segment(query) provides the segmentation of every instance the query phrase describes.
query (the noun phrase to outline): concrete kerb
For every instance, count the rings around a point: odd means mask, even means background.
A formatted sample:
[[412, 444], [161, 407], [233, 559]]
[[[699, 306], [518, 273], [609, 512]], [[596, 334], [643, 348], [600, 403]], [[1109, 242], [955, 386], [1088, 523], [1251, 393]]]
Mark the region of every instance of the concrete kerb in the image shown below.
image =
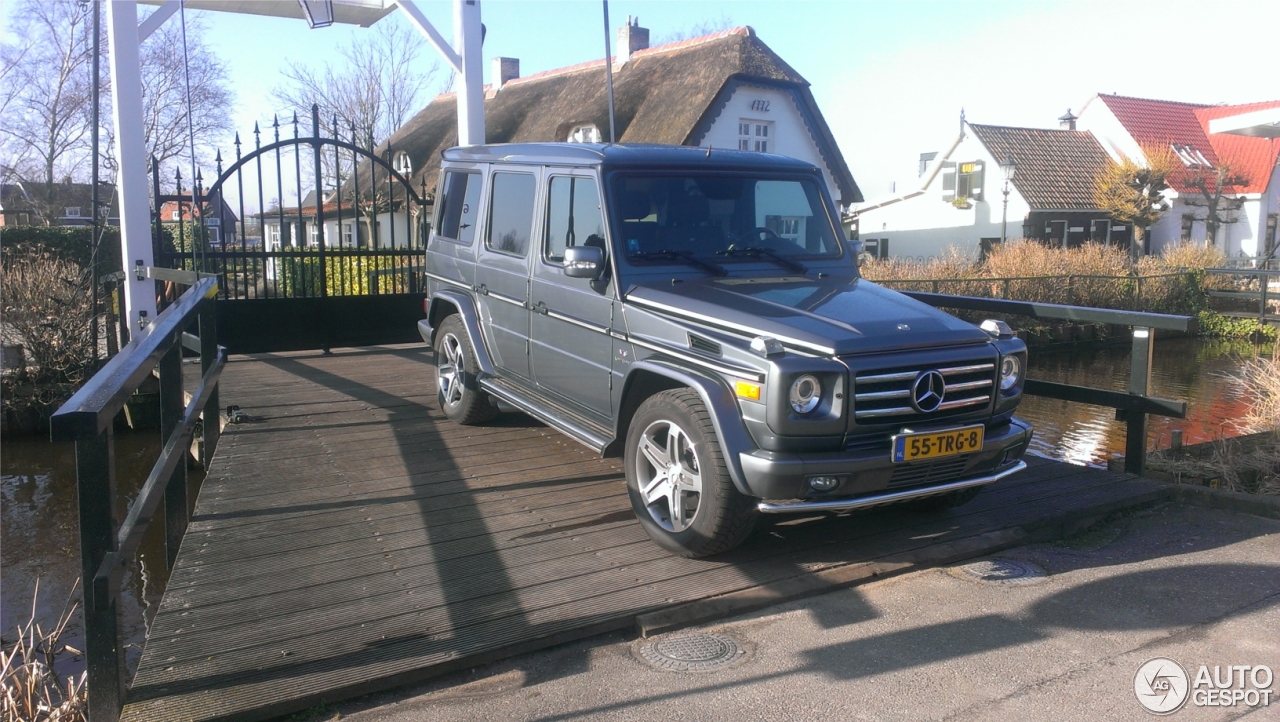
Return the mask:
[[1176, 502], [1210, 508], [1239, 512], [1267, 518], [1280, 519], [1280, 497], [1267, 496], [1212, 488], [1197, 485], [1169, 483], [1168, 492], [1171, 500]]

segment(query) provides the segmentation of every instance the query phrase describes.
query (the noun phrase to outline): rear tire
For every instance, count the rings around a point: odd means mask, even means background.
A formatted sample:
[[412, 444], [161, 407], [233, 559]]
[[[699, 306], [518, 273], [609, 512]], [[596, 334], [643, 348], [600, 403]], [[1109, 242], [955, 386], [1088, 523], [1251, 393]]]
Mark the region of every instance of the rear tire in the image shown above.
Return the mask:
[[642, 402], [631, 421], [624, 453], [624, 463], [628, 490], [633, 509], [642, 527], [657, 544], [675, 555], [692, 558], [719, 554], [739, 545], [753, 530], [758, 517], [755, 500], [740, 493], [729, 476], [711, 418], [697, 393], [687, 387], [658, 393]]
[[434, 343], [438, 400], [445, 415], [453, 421], [463, 425], [475, 425], [493, 419], [499, 412], [485, 392], [480, 389], [477, 379], [479, 368], [475, 358], [475, 353], [462, 320], [456, 313], [445, 318], [438, 329]]

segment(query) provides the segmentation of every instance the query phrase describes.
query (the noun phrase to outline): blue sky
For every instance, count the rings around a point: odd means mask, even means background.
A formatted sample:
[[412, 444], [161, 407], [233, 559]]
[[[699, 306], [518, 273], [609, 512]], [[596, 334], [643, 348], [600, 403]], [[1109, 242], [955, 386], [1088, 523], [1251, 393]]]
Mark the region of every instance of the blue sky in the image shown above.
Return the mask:
[[[1209, 103], [1280, 99], [1280, 2], [1273, 0], [1054, 2], [967, 1], [921, 2], [788, 0], [752, 1], [613, 0], [609, 8], [614, 31], [632, 14], [656, 38], [722, 17], [734, 25], [752, 25], [762, 40], [807, 79], [853, 173], [869, 199], [889, 192], [891, 182], [913, 183], [919, 152], [939, 149], [955, 137], [961, 107], [973, 122], [1052, 128], [1068, 107], [1077, 110], [1096, 92]], [[223, 52], [239, 97], [233, 120], [243, 130], [272, 112], [269, 95], [287, 61], [321, 64], [335, 58], [334, 47], [371, 31], [348, 26], [311, 30], [302, 22], [204, 11], [210, 26], [205, 41]], [[600, 1], [483, 0], [485, 72], [492, 56], [518, 57], [524, 75], [603, 57], [603, 21]], [[419, 0], [419, 7], [447, 38], [452, 34], [452, 2]], [[434, 51], [427, 47], [423, 63], [434, 61]], [[381, 22], [403, 22], [397, 12]]]

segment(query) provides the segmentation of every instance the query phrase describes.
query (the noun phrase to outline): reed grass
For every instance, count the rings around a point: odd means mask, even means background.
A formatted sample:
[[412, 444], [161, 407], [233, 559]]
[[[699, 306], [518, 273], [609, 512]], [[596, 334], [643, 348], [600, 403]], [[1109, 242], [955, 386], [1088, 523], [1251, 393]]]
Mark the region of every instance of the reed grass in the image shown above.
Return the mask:
[[953, 247], [927, 262], [899, 258], [875, 260], [862, 264], [864, 277], [898, 290], [929, 291], [952, 294], [1144, 311], [1194, 314], [1208, 307], [1203, 288], [1203, 268], [1221, 266], [1225, 260], [1220, 251], [1193, 244], [1169, 245], [1161, 255], [1145, 257], [1134, 266], [1123, 249], [1092, 244], [1066, 249], [1050, 247], [1036, 241], [1016, 240], [997, 248], [982, 261]]
[[39, 597], [39, 584], [38, 580], [33, 596], [31, 617], [18, 627], [16, 641], [0, 650], [0, 682], [3, 692], [0, 702], [0, 719], [4, 722], [78, 722], [87, 719], [87, 672], [64, 677], [55, 670], [55, 662], [59, 656], [68, 654], [82, 656], [82, 652], [62, 643], [62, 637], [78, 605], [69, 597], [53, 629], [45, 630], [37, 620], [37, 601]]

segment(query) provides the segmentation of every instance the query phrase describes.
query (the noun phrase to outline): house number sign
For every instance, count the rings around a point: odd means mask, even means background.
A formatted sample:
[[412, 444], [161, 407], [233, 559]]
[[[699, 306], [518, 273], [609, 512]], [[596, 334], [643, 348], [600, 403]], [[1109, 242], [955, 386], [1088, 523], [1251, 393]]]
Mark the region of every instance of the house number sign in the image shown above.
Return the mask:
[[770, 108], [770, 100], [757, 99], [752, 101], [751, 106], [750, 105], [752, 111], [763, 112], [769, 112]]

